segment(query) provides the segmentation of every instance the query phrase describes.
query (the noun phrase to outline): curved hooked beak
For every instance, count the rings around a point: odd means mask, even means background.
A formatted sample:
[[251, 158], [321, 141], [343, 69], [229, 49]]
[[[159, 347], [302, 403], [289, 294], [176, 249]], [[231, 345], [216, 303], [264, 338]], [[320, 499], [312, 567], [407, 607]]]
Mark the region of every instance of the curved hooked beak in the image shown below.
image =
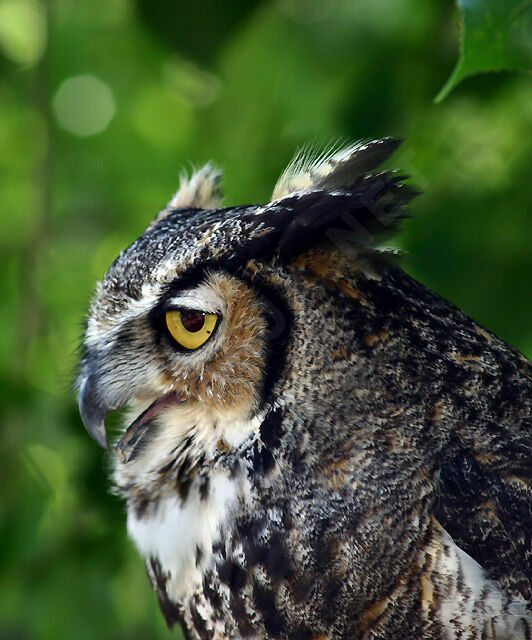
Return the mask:
[[109, 449], [105, 424], [105, 419], [110, 411], [124, 406], [125, 402], [117, 404], [111, 405], [104, 400], [103, 395], [99, 392], [98, 385], [94, 380], [92, 375], [89, 373], [81, 380], [78, 403], [81, 417], [86, 428], [91, 437], [101, 446], [106, 449]]
[[[124, 407], [130, 398], [129, 394], [121, 393], [109, 394], [109, 389], [105, 395], [89, 369], [81, 380], [79, 396], [79, 406], [81, 417], [88, 432], [95, 441], [105, 449], [109, 449], [105, 423], [106, 416], [112, 411]], [[179, 404], [184, 401], [184, 397], [173, 390], [159, 397], [146, 409], [137, 418], [127, 429], [117, 444], [117, 454], [122, 462], [127, 462], [133, 459], [145, 445], [153, 431], [153, 423], [160, 411], [171, 405]], [[131, 393], [131, 387], [127, 390]]]

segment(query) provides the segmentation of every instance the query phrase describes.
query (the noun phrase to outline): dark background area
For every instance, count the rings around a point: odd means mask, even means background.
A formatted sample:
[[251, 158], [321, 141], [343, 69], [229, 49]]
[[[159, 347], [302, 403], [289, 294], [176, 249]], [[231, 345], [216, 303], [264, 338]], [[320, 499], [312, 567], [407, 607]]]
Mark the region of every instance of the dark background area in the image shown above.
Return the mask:
[[141, 0], [0, 0], [0, 291], [1, 497], [0, 516], [0, 639], [157, 639], [179, 636], [166, 630], [140, 559], [126, 536], [124, 509], [108, 490], [108, 459], [83, 430], [71, 385], [83, 319], [95, 285], [119, 251], [136, 238], [177, 188], [180, 171], [212, 159], [224, 169], [228, 205], [265, 201], [296, 148], [309, 141], [321, 146], [337, 141], [393, 135], [407, 138], [393, 161], [426, 193], [411, 206], [415, 216], [391, 244], [405, 251], [404, 268], [530, 356], [532, 352], [532, 234], [530, 162], [532, 155], [532, 103], [529, 78], [520, 74], [485, 74], [465, 81], [438, 107], [432, 101], [449, 76], [458, 54], [458, 14], [451, 0], [307, 0], [178, 2]]

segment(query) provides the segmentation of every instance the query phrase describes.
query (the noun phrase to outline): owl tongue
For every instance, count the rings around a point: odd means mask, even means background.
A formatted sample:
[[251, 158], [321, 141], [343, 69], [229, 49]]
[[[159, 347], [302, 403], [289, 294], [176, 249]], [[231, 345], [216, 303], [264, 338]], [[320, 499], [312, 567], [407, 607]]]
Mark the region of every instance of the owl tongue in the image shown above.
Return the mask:
[[161, 397], [152, 403], [128, 428], [116, 446], [117, 455], [122, 463], [126, 463], [132, 460], [138, 455], [153, 436], [156, 431], [153, 427], [153, 421], [161, 410], [171, 405], [183, 402], [183, 398], [174, 391]]

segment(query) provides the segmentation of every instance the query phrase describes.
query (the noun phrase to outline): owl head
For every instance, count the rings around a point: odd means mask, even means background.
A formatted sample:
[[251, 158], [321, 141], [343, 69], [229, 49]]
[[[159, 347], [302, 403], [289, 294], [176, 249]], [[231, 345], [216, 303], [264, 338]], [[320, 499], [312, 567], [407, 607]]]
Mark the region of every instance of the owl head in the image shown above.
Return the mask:
[[345, 270], [356, 270], [376, 279], [389, 262], [390, 253], [381, 247], [384, 236], [395, 229], [415, 191], [403, 183], [404, 177], [390, 171], [374, 172], [401, 142], [388, 138], [368, 143], [361, 143], [315, 158], [299, 154], [277, 182], [271, 203], [221, 208], [220, 172], [209, 164], [189, 178], [183, 178], [177, 194], [137, 240], [117, 257], [97, 289], [89, 314], [78, 381], [81, 416], [90, 435], [102, 446], [107, 447], [105, 419], [110, 411], [128, 405], [132, 423], [118, 443], [118, 455], [124, 464], [135, 460], [157, 436], [162, 450], [193, 433], [207, 454], [236, 447], [260, 422], [260, 417], [299, 372], [301, 345], [325, 340], [331, 329], [331, 311], [307, 304], [316, 287], [326, 288], [333, 283], [348, 295], [355, 295]]

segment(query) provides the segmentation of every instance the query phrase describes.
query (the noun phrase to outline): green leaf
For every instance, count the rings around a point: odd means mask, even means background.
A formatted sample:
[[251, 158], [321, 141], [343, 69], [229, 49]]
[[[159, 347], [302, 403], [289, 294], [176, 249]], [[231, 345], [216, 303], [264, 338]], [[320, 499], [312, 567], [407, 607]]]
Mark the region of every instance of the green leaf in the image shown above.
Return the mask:
[[461, 13], [461, 48], [459, 60], [449, 79], [435, 99], [436, 103], [441, 102], [464, 78], [482, 72], [507, 70], [530, 71], [532, 58], [532, 0], [457, 0]]

